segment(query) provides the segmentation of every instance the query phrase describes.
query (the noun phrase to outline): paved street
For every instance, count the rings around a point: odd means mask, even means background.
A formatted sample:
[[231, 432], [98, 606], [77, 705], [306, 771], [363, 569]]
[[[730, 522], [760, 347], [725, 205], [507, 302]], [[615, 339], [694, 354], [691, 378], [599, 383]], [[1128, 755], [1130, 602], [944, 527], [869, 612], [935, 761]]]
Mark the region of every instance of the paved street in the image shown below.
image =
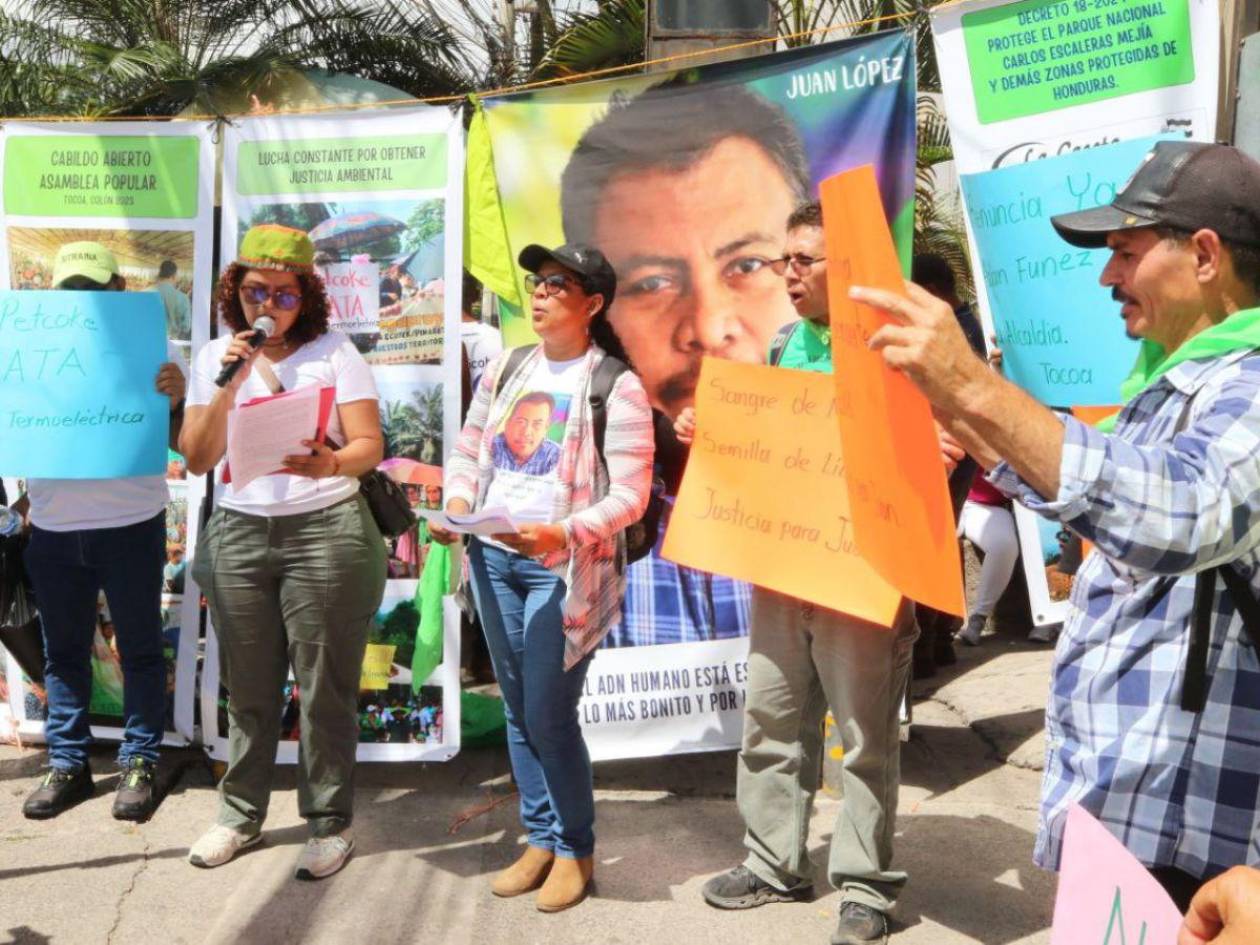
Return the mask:
[[[290, 771], [281, 774], [264, 845], [217, 871], [197, 871], [183, 860], [188, 845], [213, 819], [215, 803], [210, 771], [195, 751], [167, 753], [162, 776], [170, 791], [152, 822], [138, 827], [115, 822], [108, 816], [115, 777], [100, 780], [97, 798], [48, 823], [25, 821], [19, 806], [36, 779], [43, 753], [0, 746], [0, 945], [126, 942], [203, 943], [581, 943], [826, 943], [838, 900], [832, 891], [810, 904], [778, 904], [735, 914], [713, 910], [698, 897], [704, 880], [742, 859], [732, 753], [598, 765], [597, 895], [575, 910], [552, 917], [537, 913], [529, 897], [498, 901], [488, 891], [489, 876], [512, 859], [519, 839], [513, 802], [504, 803], [449, 832], [458, 815], [508, 790], [503, 750], [469, 750], [447, 765], [361, 766], [357, 790], [358, 853], [344, 871], [326, 882], [298, 883], [290, 874], [303, 837]], [[1050, 652], [1007, 637], [988, 637], [980, 650], [962, 650], [960, 666], [918, 688], [913, 739], [905, 746], [897, 858], [912, 877], [898, 911], [897, 945], [1047, 945], [1054, 879], [1030, 864], [1042, 747], [1041, 724]], [[812, 827], [813, 860], [821, 865], [838, 801], [821, 797]], [[102, 750], [96, 768], [107, 772], [111, 751]]]

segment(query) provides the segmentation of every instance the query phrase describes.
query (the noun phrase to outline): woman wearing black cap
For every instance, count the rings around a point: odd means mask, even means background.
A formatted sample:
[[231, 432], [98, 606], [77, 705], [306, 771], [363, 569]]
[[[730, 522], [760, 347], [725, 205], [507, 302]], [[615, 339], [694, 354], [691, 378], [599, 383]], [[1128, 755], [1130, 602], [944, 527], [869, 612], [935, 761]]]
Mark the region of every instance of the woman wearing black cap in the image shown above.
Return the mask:
[[[494, 879], [493, 892], [506, 898], [540, 888], [536, 905], [544, 912], [560, 911], [582, 901], [592, 874], [594, 807], [591, 765], [576, 711], [592, 653], [619, 615], [624, 588], [625, 547], [623, 530], [641, 518], [649, 499], [654, 450], [652, 414], [642, 384], [630, 369], [610, 374], [609, 356], [625, 358], [606, 316], [617, 286], [613, 270], [599, 250], [569, 244], [552, 251], [533, 244], [520, 253], [520, 265], [529, 271], [531, 322], [542, 343], [534, 348], [506, 352], [486, 367], [445, 475], [448, 513], [503, 507], [519, 525], [518, 532], [470, 541], [469, 558], [476, 602], [505, 702], [510, 755], [529, 844], [521, 857]], [[616, 376], [606, 397], [606, 426], [601, 457], [595, 441], [592, 396], [609, 376]], [[451, 542], [457, 536], [441, 528], [430, 529], [437, 541]]]

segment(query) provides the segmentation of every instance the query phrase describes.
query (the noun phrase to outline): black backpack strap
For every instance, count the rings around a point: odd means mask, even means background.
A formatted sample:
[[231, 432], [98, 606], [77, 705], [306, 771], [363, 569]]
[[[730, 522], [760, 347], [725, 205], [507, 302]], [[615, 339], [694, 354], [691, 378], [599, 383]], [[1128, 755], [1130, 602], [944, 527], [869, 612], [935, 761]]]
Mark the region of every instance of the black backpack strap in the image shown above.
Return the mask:
[[1206, 665], [1210, 642], [1213, 606], [1217, 569], [1209, 568], [1199, 573], [1196, 578], [1189, 649], [1181, 699], [1181, 709], [1197, 713], [1204, 709], [1208, 681]]
[[1260, 651], [1260, 603], [1253, 594], [1250, 584], [1229, 563], [1201, 571], [1196, 578], [1193, 620], [1181, 706], [1185, 711], [1200, 712], [1205, 706], [1208, 686], [1207, 659], [1210, 646], [1214, 594], [1217, 575], [1223, 581], [1233, 604], [1253, 645]]
[[768, 364], [772, 366], [779, 366], [789, 341], [801, 324], [801, 320], [799, 319], [781, 327], [776, 333], [771, 342], [768, 357]]
[[517, 347], [510, 350], [506, 360], [497, 377], [494, 392], [496, 399], [508, 378], [513, 375], [528, 355], [537, 348], [537, 344]]
[[591, 408], [593, 429], [597, 451], [607, 470], [607, 465], [604, 459], [604, 446], [607, 423], [607, 402], [619, 376], [629, 370], [629, 365], [617, 358], [606, 355], [597, 366], [590, 382], [588, 401]]
[[1255, 598], [1249, 582], [1233, 567], [1225, 565], [1218, 568], [1221, 577], [1242, 620], [1244, 628], [1248, 634], [1254, 646], [1260, 649], [1260, 602]]

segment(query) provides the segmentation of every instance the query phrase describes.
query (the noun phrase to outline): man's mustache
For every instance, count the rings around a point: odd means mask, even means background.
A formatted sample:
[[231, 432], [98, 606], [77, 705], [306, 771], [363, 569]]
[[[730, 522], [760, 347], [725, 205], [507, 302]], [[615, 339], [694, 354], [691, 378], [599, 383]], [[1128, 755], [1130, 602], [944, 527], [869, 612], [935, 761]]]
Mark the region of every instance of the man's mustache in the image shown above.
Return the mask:
[[1126, 304], [1133, 301], [1132, 297], [1122, 291], [1117, 287], [1114, 287], [1111, 291], [1111, 295], [1114, 300], [1122, 304]]

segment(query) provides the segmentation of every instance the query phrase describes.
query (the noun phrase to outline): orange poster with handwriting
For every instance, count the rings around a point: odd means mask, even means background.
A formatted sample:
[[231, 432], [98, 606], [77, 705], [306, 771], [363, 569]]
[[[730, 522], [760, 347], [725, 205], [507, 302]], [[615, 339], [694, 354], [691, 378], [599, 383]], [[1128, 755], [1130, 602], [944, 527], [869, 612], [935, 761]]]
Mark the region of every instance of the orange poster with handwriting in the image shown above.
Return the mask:
[[667, 559], [686, 566], [740, 579], [888, 627], [896, 614], [902, 595], [871, 568], [858, 553], [845, 482], [846, 467], [836, 426], [835, 387], [827, 375], [705, 357], [695, 396], [697, 432], [662, 550]]
[[872, 167], [868, 165], [824, 179], [820, 189], [825, 232], [835, 385], [840, 409], [837, 418], [848, 467], [847, 481], [855, 534], [860, 551], [876, 572], [910, 598], [948, 613], [964, 615], [965, 605], [960, 554], [944, 466], [929, 403], [905, 376], [887, 367], [879, 354], [870, 350], [867, 341], [889, 319], [882, 312], [850, 301], [847, 290], [854, 284], [903, 292], [903, 280]]

